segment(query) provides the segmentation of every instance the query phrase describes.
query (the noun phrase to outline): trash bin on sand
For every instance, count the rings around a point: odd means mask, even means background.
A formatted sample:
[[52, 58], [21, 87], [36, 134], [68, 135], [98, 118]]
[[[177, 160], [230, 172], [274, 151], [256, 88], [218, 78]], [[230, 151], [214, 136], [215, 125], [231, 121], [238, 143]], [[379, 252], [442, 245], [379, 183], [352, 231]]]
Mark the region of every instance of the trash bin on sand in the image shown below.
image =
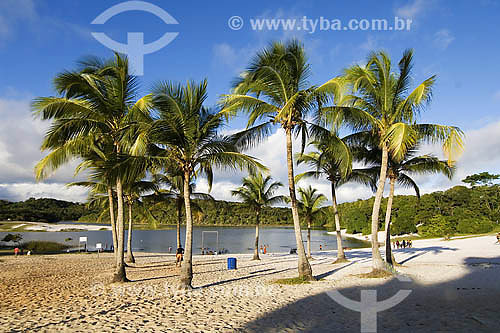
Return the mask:
[[228, 270], [237, 269], [237, 259], [232, 257], [231, 257], [227, 259]]

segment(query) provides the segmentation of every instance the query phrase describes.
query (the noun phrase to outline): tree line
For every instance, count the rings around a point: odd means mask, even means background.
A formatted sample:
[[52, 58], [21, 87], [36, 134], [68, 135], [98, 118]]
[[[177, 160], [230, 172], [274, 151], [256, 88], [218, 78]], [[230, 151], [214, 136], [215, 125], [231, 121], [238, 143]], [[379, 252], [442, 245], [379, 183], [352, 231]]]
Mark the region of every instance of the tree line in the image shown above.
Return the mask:
[[[445, 191], [439, 191], [423, 195], [419, 198], [413, 195], [399, 195], [394, 197], [393, 212], [391, 231], [391, 235], [400, 235], [418, 232], [422, 236], [450, 236], [454, 234], [473, 234], [490, 232], [499, 225], [500, 217], [500, 186], [495, 184], [490, 186], [479, 186], [471, 188], [463, 186], [456, 186]], [[339, 208], [341, 213], [343, 224], [348, 233], [357, 233], [370, 234], [371, 230], [369, 219], [374, 198], [341, 204]], [[384, 229], [385, 220], [381, 217], [378, 221], [380, 228]], [[387, 206], [387, 199], [384, 199], [381, 205], [384, 210]]]
[[5, 221], [9, 220], [14, 221], [51, 222], [68, 221], [78, 220], [80, 218], [84, 215], [89, 213], [89, 209], [86, 204], [69, 202], [61, 200], [46, 198], [34, 199], [36, 198], [30, 198], [30, 199], [18, 202], [12, 202], [4, 200], [0, 200], [0, 221]]
[[[255, 225], [255, 211], [243, 203], [230, 201], [194, 199], [193, 203], [197, 205], [200, 209], [194, 215], [193, 223], [197, 225], [225, 225], [232, 226]], [[150, 213], [153, 219], [148, 219], [140, 207], [133, 208], [133, 215], [134, 225], [146, 225], [151, 228], [161, 227], [163, 225], [175, 225], [177, 221], [176, 203], [174, 199], [165, 199], [161, 206], [158, 205], [150, 209]], [[291, 225], [292, 221], [291, 212], [290, 208], [280, 207], [263, 207], [260, 216], [260, 223], [267, 225]], [[91, 212], [80, 217], [77, 221], [84, 222], [102, 222], [109, 223], [109, 212], [102, 212], [96, 209]], [[321, 221], [315, 221], [314, 226], [320, 226], [326, 223], [326, 218]], [[185, 215], [181, 210], [181, 221], [185, 221]]]

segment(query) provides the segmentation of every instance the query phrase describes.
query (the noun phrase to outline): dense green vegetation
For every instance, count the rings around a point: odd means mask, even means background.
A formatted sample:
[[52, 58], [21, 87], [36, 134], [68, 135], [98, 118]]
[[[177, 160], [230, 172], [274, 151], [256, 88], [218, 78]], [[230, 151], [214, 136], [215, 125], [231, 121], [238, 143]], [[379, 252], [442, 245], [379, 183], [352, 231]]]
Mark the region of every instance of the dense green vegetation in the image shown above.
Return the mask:
[[[491, 186], [476, 186], [472, 188], [457, 186], [443, 192], [435, 192], [423, 195], [419, 201], [414, 195], [395, 196], [393, 206], [393, 218], [391, 234], [396, 235], [419, 232], [422, 236], [449, 236], [456, 234], [487, 233], [499, 226], [500, 216], [500, 184]], [[104, 214], [99, 218], [100, 213], [95, 210], [90, 210], [82, 204], [50, 199], [30, 199], [23, 202], [0, 201], [0, 219], [54, 222], [64, 220], [78, 220], [82, 222], [97, 222], [109, 223], [109, 215]], [[194, 215], [194, 223], [198, 225], [255, 225], [255, 212], [243, 203], [213, 200], [193, 200], [203, 211]], [[369, 234], [371, 230], [370, 221], [374, 198], [339, 204], [339, 210], [342, 224], [342, 228], [346, 228], [348, 233], [358, 233]], [[263, 207], [260, 216], [260, 225], [292, 225], [291, 209], [282, 207]], [[167, 199], [163, 205], [157, 205], [151, 212], [159, 225], [176, 225], [176, 205], [174, 199]], [[334, 223], [331, 207], [322, 207], [322, 213], [312, 220], [312, 226], [332, 228]], [[142, 209], [134, 209], [133, 221], [145, 221]], [[379, 224], [380, 228], [384, 229], [384, 217], [380, 215]], [[381, 209], [385, 210], [388, 201], [384, 198]]]
[[67, 220], [77, 220], [83, 215], [89, 213], [89, 209], [83, 204], [45, 198], [39, 199], [30, 198], [29, 200], [18, 202], [13, 202], [2, 200], [0, 200], [0, 221], [10, 220], [15, 221], [51, 222], [55, 222]]
[[[209, 225], [255, 225], [255, 211], [243, 203], [212, 200], [200, 200], [194, 199], [193, 201], [200, 207], [202, 212], [193, 214], [194, 224]], [[260, 224], [275, 225], [292, 225], [291, 211], [287, 208], [273, 207], [263, 207], [260, 217]], [[159, 225], [164, 224], [175, 225], [177, 220], [175, 199], [166, 199], [161, 206], [156, 205], [151, 211], [151, 213]], [[81, 217], [78, 221], [87, 222], [94, 222], [98, 221], [99, 213], [95, 212]], [[133, 209], [133, 221], [145, 221], [143, 214], [143, 210], [137, 209]], [[109, 221], [109, 214], [106, 213], [101, 216], [102, 221]], [[182, 220], [184, 221], [184, 213], [182, 210]]]
[[21, 234], [12, 234], [10, 233], [1, 239], [0, 248], [3, 249], [12, 249], [15, 247], [22, 249], [24, 251], [31, 251], [32, 254], [44, 254], [59, 253], [71, 247], [66, 244], [61, 244], [56, 242], [48, 241], [36, 241], [34, 240], [26, 242], [21, 242], [23, 238]]
[[[418, 232], [423, 236], [450, 236], [454, 234], [481, 233], [489, 232], [498, 226], [500, 219], [500, 184], [491, 186], [480, 186], [469, 188], [462, 186], [456, 186], [444, 192], [435, 192], [423, 195], [419, 201], [416, 196], [395, 196], [393, 206], [393, 220], [391, 230], [391, 235], [397, 235]], [[342, 217], [343, 227], [347, 228], [347, 232], [370, 234], [370, 221], [373, 198], [366, 200], [359, 200], [355, 202], [340, 204], [339, 210]], [[380, 228], [384, 225], [383, 215], [379, 219]], [[385, 209], [388, 200], [384, 199], [381, 208]]]
[[25, 251], [31, 251], [32, 254], [46, 254], [59, 253], [65, 250], [70, 247], [69, 245], [57, 243], [58, 242], [44, 241], [31, 241], [21, 244], [21, 248]]

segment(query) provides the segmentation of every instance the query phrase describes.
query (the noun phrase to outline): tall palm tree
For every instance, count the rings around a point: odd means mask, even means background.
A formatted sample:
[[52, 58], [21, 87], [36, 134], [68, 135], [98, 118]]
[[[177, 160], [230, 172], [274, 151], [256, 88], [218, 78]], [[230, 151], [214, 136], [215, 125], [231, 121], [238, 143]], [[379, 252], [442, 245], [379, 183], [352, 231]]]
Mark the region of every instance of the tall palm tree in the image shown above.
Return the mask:
[[312, 221], [317, 215], [321, 214], [320, 207], [328, 199], [322, 194], [317, 193], [317, 189], [313, 189], [310, 185], [306, 188], [298, 187], [299, 201], [299, 206], [301, 209], [305, 218], [307, 225], [307, 254], [310, 259], [311, 257], [311, 227]]
[[151, 95], [137, 99], [137, 79], [129, 73], [128, 59], [115, 53], [115, 58], [105, 61], [90, 57], [80, 63], [80, 68], [75, 71], [67, 71], [57, 75], [54, 80], [55, 88], [62, 97], [39, 97], [32, 104], [35, 114], [44, 120], [52, 120], [52, 125], [47, 132], [42, 144], [42, 150], [51, 150], [50, 154], [36, 166], [37, 179], [42, 179], [48, 171], [54, 170], [71, 159], [86, 157], [81, 151], [88, 151], [88, 139], [109, 142], [112, 148], [104, 158], [112, 171], [107, 174], [107, 182], [109, 187], [113, 182], [116, 187], [117, 201], [116, 226], [117, 254], [117, 263], [113, 281], [127, 281], [125, 270], [124, 253], [124, 217], [123, 184], [134, 170], [129, 170], [123, 167], [123, 162], [128, 152], [127, 149], [129, 144], [128, 131], [134, 127], [141, 114], [149, 114], [151, 105]]
[[[402, 160], [396, 160], [392, 158], [388, 159], [387, 177], [390, 186], [385, 217], [385, 226], [386, 236], [385, 243], [386, 249], [385, 254], [387, 263], [392, 266], [397, 265], [392, 252], [391, 245], [391, 218], [395, 187], [396, 183], [401, 186], [407, 188], [412, 188], [415, 192], [417, 198], [420, 198], [420, 189], [412, 176], [428, 174], [442, 174], [451, 179], [455, 171], [455, 167], [450, 165], [447, 161], [441, 160], [430, 154], [416, 156], [418, 152], [418, 146], [416, 145], [407, 150]], [[361, 147], [353, 147], [355, 159], [366, 164], [367, 168], [364, 169], [366, 173], [371, 175], [376, 180], [379, 176], [381, 164], [380, 157], [380, 149], [376, 146], [369, 147], [365, 146]]]
[[[180, 228], [182, 219], [182, 210], [184, 207], [184, 186], [183, 175], [179, 173], [169, 173], [161, 174], [157, 173], [152, 176], [152, 181], [159, 185], [167, 186], [167, 190], [159, 190], [155, 195], [156, 206], [160, 206], [164, 205], [166, 200], [171, 199], [175, 201], [177, 223], [176, 224], [176, 232], [177, 248], [182, 247]], [[191, 199], [206, 200], [215, 200], [212, 196], [206, 193], [195, 192], [196, 184], [191, 181], [189, 186], [190, 186]], [[202, 212], [201, 207], [194, 202], [191, 202], [192, 210], [198, 212]]]
[[251, 174], [247, 177], [243, 178], [241, 186], [231, 192], [233, 196], [238, 197], [245, 204], [249, 207], [254, 210], [256, 217], [256, 228], [253, 260], [260, 260], [258, 248], [259, 248], [259, 230], [260, 214], [263, 207], [275, 204], [287, 202], [288, 198], [285, 196], [280, 195], [274, 196], [275, 191], [280, 187], [283, 186], [281, 182], [272, 182], [271, 176], [264, 177], [261, 172], [256, 174]]
[[[118, 263], [117, 248], [117, 228], [115, 220], [115, 208], [116, 192], [113, 184], [115, 183], [113, 165], [109, 160], [113, 150], [113, 145], [107, 139], [101, 140], [90, 137], [87, 143], [82, 139], [75, 140], [75, 143], [83, 145], [75, 150], [75, 147], [70, 147], [71, 143], [67, 143], [61, 147], [56, 149], [41, 161], [37, 164], [35, 172], [38, 179], [45, 177], [46, 168], [50, 167], [51, 161], [57, 159], [58, 151], [63, 150], [71, 151], [72, 155], [79, 156], [83, 161], [76, 167], [75, 176], [83, 171], [90, 171], [87, 181], [73, 182], [66, 185], [69, 186], [83, 186], [90, 190], [89, 202], [89, 206], [94, 206], [103, 207], [108, 211], [112, 234], [113, 249], [115, 254], [116, 263]], [[99, 217], [106, 216], [105, 211]], [[103, 198], [107, 198], [107, 203], [104, 202]]]
[[[313, 280], [311, 267], [307, 259], [303, 245], [295, 187], [292, 142], [292, 133], [302, 136], [302, 148], [304, 148], [307, 135], [307, 123], [305, 118], [312, 110], [316, 110], [318, 103], [325, 100], [325, 93], [333, 90], [333, 86], [339, 85], [337, 81], [330, 81], [318, 87], [309, 85], [307, 80], [310, 74], [310, 69], [303, 46], [295, 40], [285, 43], [275, 42], [265, 49], [257, 53], [247, 69], [234, 83], [232, 93], [222, 96], [223, 113], [230, 117], [241, 111], [249, 114], [247, 130], [241, 133], [239, 144], [244, 147], [256, 144], [271, 133], [273, 125], [280, 125], [286, 136], [286, 151], [288, 174], [288, 183], [298, 255], [298, 273], [302, 279]], [[258, 120], [263, 120], [262, 124], [254, 126]]]
[[124, 185], [124, 194], [125, 200], [128, 210], [128, 222], [127, 253], [127, 257], [126, 261], [129, 263], [135, 263], [135, 259], [133, 255], [132, 246], [132, 240], [133, 218], [132, 210], [134, 205], [138, 206], [143, 204], [140, 200], [143, 195], [152, 192], [159, 191], [155, 183], [150, 181], [142, 180], [138, 180], [134, 182], [129, 182]]
[[331, 182], [332, 205], [336, 229], [337, 253], [337, 264], [346, 261], [345, 255], [342, 243], [340, 217], [338, 210], [336, 188], [344, 183], [352, 172], [352, 158], [350, 150], [344, 142], [338, 138], [336, 134], [323, 129], [323, 134], [321, 140], [317, 140], [310, 143], [316, 150], [312, 152], [304, 154], [297, 155], [297, 164], [305, 163], [314, 169], [297, 175], [296, 180], [298, 181], [305, 177], [312, 177], [317, 178], [324, 176]]
[[222, 136], [218, 133], [225, 123], [224, 114], [213, 112], [203, 106], [207, 96], [207, 83], [205, 79], [200, 83], [189, 82], [184, 86], [167, 82], [159, 83], [154, 90], [155, 98], [155, 104], [159, 117], [151, 125], [144, 137], [149, 141], [149, 153], [155, 160], [160, 161], [159, 165], [166, 170], [182, 170], [184, 204], [186, 220], [185, 262], [181, 270], [180, 288], [190, 289], [192, 278], [192, 229], [191, 188], [190, 183], [193, 178], [205, 175], [211, 188], [214, 168], [225, 169], [248, 169], [265, 168], [253, 158], [240, 152], [236, 144], [236, 138], [231, 136]]
[[[414, 90], [410, 92], [413, 51], [407, 50], [400, 61], [398, 73], [393, 72], [392, 64], [388, 55], [383, 52], [371, 53], [365, 66], [355, 65], [345, 70], [345, 74], [337, 79], [336, 106], [322, 108], [328, 121], [336, 124], [343, 123], [348, 125], [357, 130], [366, 130], [379, 139], [378, 144], [381, 150], [381, 165], [372, 213], [371, 223], [372, 241], [372, 268], [376, 270], [385, 268], [379, 249], [378, 236], [378, 224], [380, 207], [385, 185], [389, 155], [396, 160], [401, 160], [409, 148], [422, 141], [434, 143], [442, 143], [450, 165], [463, 148], [462, 132], [459, 128], [451, 126], [431, 124], [419, 124], [416, 119], [419, 114], [430, 101], [432, 94], [432, 87], [436, 78], [432, 76], [421, 83]], [[343, 94], [345, 86], [348, 86], [352, 94]]]

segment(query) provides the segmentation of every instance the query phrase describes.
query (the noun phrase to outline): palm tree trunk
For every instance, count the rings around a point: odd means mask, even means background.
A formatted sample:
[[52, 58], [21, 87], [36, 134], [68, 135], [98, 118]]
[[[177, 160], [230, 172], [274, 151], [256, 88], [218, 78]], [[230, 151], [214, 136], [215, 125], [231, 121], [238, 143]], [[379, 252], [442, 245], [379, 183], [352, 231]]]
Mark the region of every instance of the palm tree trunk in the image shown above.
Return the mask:
[[124, 282], [128, 281], [125, 270], [124, 251], [124, 220], [123, 197], [122, 181], [118, 178], [116, 187], [117, 193], [117, 265], [113, 279], [113, 282]]
[[255, 236], [254, 253], [253, 260], [260, 260], [259, 253], [259, 229], [260, 219], [259, 215], [260, 213], [257, 209], [256, 214], [256, 223]]
[[334, 182], [331, 182], [332, 202], [332, 204], [334, 215], [336, 230], [337, 251], [337, 258], [336, 263], [345, 262], [346, 260], [342, 242], [341, 231], [340, 218], [337, 205], [336, 194], [335, 186]]
[[177, 238], [177, 248], [179, 248], [182, 246], [181, 243], [181, 235], [180, 231], [181, 225], [181, 221], [182, 215], [181, 217], [182, 203], [182, 197], [181, 199], [180, 197], [176, 199], [177, 219], [177, 226], [176, 230]]
[[378, 235], [379, 212], [380, 212], [381, 201], [383, 196], [386, 178], [388, 162], [388, 149], [386, 144], [384, 142], [382, 149], [382, 158], [381, 163], [380, 174], [375, 197], [372, 214], [371, 225], [372, 249], [372, 268], [375, 270], [384, 269], [384, 264], [379, 250]]
[[190, 201], [190, 188], [189, 184], [190, 180], [190, 172], [185, 170], [184, 177], [184, 200], [186, 220], [186, 234], [185, 247], [184, 264], [182, 267], [181, 272], [180, 289], [192, 289], [191, 283], [193, 275], [192, 270], [192, 217]]
[[302, 236], [296, 196], [293, 163], [292, 139], [291, 128], [287, 126], [286, 130], [287, 155], [288, 177], [292, 214], [294, 224], [294, 228], [296, 240], [298, 259], [298, 269], [299, 277], [306, 280], [314, 280], [311, 267], [307, 259], [302, 239]]
[[394, 190], [396, 178], [390, 176], [390, 190], [388, 199], [385, 219], [386, 233], [386, 238], [385, 242], [386, 250], [386, 262], [391, 265], [398, 265], [396, 261], [392, 252], [391, 243], [391, 230], [390, 232], [391, 224], [391, 216], [392, 206], [394, 194]]
[[128, 201], [128, 215], [129, 219], [128, 228], [127, 250], [127, 262], [130, 263], [135, 263], [135, 259], [133, 255], [132, 248], [132, 230], [133, 226], [132, 221], [132, 203]]
[[117, 232], [115, 220], [114, 203], [112, 188], [112, 187], [108, 185], [107, 191], [108, 193], [108, 197], [110, 214], [110, 218], [112, 235], [113, 247], [113, 251], [115, 255], [115, 259], [116, 263], [118, 261], [116, 253], [117, 249]]
[[312, 258], [311, 253], [311, 218], [309, 214], [306, 219], [307, 219], [307, 256], [308, 258]]

